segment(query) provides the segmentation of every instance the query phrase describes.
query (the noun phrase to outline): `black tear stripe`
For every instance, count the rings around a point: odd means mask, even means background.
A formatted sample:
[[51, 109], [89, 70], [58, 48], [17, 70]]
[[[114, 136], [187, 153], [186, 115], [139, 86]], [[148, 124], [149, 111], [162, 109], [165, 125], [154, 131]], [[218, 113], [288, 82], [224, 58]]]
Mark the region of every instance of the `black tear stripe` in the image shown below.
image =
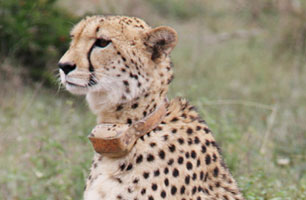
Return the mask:
[[87, 55], [87, 57], [89, 64], [89, 72], [92, 74], [90, 74], [88, 86], [92, 86], [97, 84], [97, 81], [95, 79], [94, 67], [93, 66], [90, 59], [91, 53], [94, 47], [94, 44], [90, 49]]

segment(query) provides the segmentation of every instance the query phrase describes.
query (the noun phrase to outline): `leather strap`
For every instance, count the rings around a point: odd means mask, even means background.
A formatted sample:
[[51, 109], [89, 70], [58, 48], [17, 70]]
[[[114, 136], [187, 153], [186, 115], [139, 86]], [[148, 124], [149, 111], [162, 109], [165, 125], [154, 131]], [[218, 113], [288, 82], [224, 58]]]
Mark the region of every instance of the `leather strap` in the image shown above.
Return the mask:
[[[167, 98], [164, 103], [160, 106], [152, 113], [143, 119], [136, 122], [123, 131], [118, 129], [118, 131], [115, 129], [111, 135], [109, 129], [111, 128], [103, 128], [103, 123], [102, 125], [98, 125], [88, 137], [92, 144], [96, 152], [105, 156], [115, 158], [122, 157], [129, 153], [135, 144], [138, 139], [146, 134], [152, 130], [159, 125], [164, 118], [166, 114], [167, 109], [166, 108], [168, 103]], [[112, 127], [116, 127], [118, 125], [112, 125]], [[111, 124], [106, 124], [109, 126]], [[99, 135], [98, 137], [95, 135]]]

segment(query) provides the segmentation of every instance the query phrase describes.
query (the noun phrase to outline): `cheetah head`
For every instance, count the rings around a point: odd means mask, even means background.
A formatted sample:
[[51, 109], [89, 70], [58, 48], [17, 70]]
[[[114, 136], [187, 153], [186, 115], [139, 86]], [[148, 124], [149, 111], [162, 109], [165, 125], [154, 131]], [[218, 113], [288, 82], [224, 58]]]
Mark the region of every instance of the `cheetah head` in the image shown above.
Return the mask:
[[87, 95], [87, 97], [97, 96], [104, 99], [104, 103], [109, 104], [116, 104], [131, 100], [143, 95], [153, 88], [160, 90], [168, 84], [172, 77], [169, 54], [175, 46], [177, 42], [177, 34], [172, 28], [164, 26], [152, 28], [143, 21], [137, 18], [133, 17], [109, 16], [105, 17], [101, 16], [92, 16], [84, 19], [77, 24], [71, 31], [71, 42], [69, 48], [59, 61], [59, 70], [61, 82], [69, 92], [76, 94]]

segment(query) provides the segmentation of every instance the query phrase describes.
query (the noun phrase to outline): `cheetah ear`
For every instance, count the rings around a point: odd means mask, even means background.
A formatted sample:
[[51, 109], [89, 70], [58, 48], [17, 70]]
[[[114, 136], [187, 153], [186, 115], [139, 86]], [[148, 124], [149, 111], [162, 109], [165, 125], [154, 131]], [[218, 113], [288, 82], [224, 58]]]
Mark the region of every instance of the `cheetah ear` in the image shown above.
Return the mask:
[[151, 59], [156, 62], [158, 62], [164, 57], [168, 56], [172, 50], [176, 45], [177, 41], [177, 35], [176, 31], [172, 28], [165, 26], [160, 26], [149, 31], [145, 34], [144, 41], [145, 46], [146, 45], [147, 49], [151, 54]]

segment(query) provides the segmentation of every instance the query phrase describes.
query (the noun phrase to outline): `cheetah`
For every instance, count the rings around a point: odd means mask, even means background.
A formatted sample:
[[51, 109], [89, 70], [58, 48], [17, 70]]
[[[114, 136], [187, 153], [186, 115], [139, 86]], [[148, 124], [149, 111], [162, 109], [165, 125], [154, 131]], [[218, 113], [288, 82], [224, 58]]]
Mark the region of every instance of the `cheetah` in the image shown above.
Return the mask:
[[[59, 61], [59, 70], [61, 82], [69, 92], [79, 95], [85, 95], [90, 109], [97, 117], [97, 125], [89, 136], [98, 138], [97, 133], [114, 136], [120, 132], [128, 132], [134, 139], [128, 149], [122, 154], [112, 154], [111, 145], [104, 144], [103, 148], [108, 148], [109, 151], [100, 151], [93, 141], [95, 153], [89, 175], [87, 179], [83, 199], [88, 200], [139, 200], [143, 199], [148, 200], [166, 199], [171, 200], [203, 200], [208, 199], [241, 200], [243, 197], [235, 181], [223, 161], [218, 147], [211, 131], [204, 120], [202, 120], [195, 108], [182, 98], [178, 98], [168, 101], [167, 96], [168, 87], [173, 78], [173, 68], [170, 58], [170, 53], [177, 43], [177, 34], [175, 30], [166, 26], [152, 28], [139, 18], [122, 16], [90, 16], [80, 21], [71, 31], [71, 43], [69, 48]], [[145, 125], [141, 133], [136, 131], [135, 125]]]

